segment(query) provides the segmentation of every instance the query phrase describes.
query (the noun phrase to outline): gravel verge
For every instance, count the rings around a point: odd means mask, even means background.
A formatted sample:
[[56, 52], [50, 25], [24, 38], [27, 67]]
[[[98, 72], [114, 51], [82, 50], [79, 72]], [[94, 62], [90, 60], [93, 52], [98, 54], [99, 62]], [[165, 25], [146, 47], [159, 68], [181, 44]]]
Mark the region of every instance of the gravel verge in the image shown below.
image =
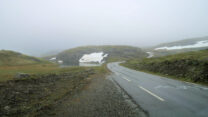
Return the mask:
[[44, 113], [40, 116], [45, 117], [49, 116], [52, 117], [146, 117], [147, 115], [145, 112], [132, 102], [130, 97], [127, 95], [125, 93], [118, 85], [114, 83], [109, 75], [106, 79], [104, 76], [97, 76], [94, 78], [88, 79], [90, 80], [90, 84], [84, 87], [84, 89], [79, 93], [75, 95], [71, 96], [67, 96], [58, 103], [57, 104], [53, 106], [53, 111], [54, 113], [49, 115], [46, 113]]

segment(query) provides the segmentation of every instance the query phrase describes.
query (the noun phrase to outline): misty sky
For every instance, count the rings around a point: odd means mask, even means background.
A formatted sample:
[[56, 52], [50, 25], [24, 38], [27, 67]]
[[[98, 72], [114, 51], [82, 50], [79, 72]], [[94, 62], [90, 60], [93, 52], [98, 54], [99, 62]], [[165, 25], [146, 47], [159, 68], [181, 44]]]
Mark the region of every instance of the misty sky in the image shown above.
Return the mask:
[[22, 52], [28, 54], [38, 55], [53, 50], [66, 49], [83, 45], [91, 45], [116, 44], [140, 46], [141, 47], [154, 45], [163, 42], [168, 42], [187, 38], [208, 36], [208, 0], [0, 0], [0, 49], [8, 49]]

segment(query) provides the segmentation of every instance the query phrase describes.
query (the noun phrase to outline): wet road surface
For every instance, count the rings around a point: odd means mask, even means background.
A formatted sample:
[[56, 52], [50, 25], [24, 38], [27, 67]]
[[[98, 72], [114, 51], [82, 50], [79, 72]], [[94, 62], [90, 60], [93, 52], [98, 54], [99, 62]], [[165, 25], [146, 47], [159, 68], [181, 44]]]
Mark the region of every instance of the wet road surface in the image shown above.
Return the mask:
[[118, 62], [114, 63], [110, 63], [108, 64], [108, 68], [114, 73], [113, 75], [113, 79], [127, 92], [138, 105], [146, 111], [148, 112], [150, 117], [208, 117], [208, 87], [203, 86], [184, 82], [166, 78], [146, 73], [137, 71], [120, 66]]

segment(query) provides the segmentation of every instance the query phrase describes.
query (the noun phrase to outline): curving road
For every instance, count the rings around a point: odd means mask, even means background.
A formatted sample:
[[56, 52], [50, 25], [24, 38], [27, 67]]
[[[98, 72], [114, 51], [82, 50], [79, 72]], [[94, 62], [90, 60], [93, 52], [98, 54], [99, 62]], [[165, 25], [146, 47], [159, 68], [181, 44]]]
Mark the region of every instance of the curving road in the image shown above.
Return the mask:
[[132, 98], [138, 105], [146, 111], [147, 111], [150, 117], [208, 117], [208, 87], [203, 86], [190, 83], [183, 82], [162, 77], [133, 70], [120, 66], [118, 62], [114, 63], [109, 63], [108, 65], [108, 69], [109, 69], [114, 73], [112, 77]]

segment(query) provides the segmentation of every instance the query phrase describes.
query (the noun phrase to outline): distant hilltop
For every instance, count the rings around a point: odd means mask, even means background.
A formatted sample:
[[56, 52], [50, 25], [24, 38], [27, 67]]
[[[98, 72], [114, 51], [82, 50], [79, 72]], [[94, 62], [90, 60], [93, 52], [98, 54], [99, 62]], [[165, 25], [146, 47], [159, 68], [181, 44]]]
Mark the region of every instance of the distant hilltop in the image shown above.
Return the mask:
[[201, 50], [208, 49], [208, 37], [200, 37], [202, 38], [197, 38], [187, 39], [179, 41], [172, 42], [168, 43], [161, 44], [151, 48], [145, 50], [148, 51], [148, 53], [151, 53], [152, 57], [163, 56], [174, 54], [185, 52]]
[[208, 49], [208, 40], [204, 40], [202, 41], [198, 41], [193, 44], [187, 45], [178, 45], [167, 47], [168, 46], [156, 48], [153, 50], [179, 50], [183, 49], [198, 48], [202, 48], [207, 47]]
[[117, 46], [108, 45], [104, 46], [86, 46], [69, 49], [59, 53], [56, 55], [48, 57], [44, 57], [49, 60], [50, 59], [55, 58], [58, 60], [59, 60], [63, 61], [63, 65], [79, 65], [80, 61], [82, 63], [101, 63], [105, 61], [109, 62], [110, 61], [114, 61], [125, 60], [129, 58], [143, 58], [148, 56], [148, 54], [143, 51], [139, 48], [138, 47], [126, 46]]
[[49, 62], [39, 58], [29, 56], [16, 52], [8, 50], [0, 50], [0, 66], [9, 66], [22, 65], [37, 64], [45, 63], [49, 63]]

